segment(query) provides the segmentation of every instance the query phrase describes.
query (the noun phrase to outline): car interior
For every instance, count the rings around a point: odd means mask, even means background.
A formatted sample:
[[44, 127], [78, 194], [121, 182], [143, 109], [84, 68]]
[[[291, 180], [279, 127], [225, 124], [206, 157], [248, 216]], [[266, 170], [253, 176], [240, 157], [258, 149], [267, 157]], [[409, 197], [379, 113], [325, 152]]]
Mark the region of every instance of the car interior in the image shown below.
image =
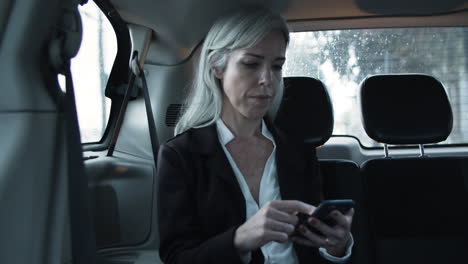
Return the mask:
[[157, 206], [157, 155], [159, 146], [174, 136], [174, 129], [186, 101], [204, 37], [216, 19], [243, 6], [262, 6], [283, 15], [292, 33], [283, 69], [284, 91], [273, 123], [287, 134], [301, 139], [311, 158], [318, 157], [322, 175], [325, 199], [353, 199], [356, 204], [352, 228], [354, 242], [353, 253], [348, 263], [466, 263], [468, 244], [468, 2], [464, 0], [198, 0], [48, 0], [2, 0], [0, 5], [0, 79], [2, 84], [0, 104], [0, 263], [90, 263], [139, 264], [160, 263]]

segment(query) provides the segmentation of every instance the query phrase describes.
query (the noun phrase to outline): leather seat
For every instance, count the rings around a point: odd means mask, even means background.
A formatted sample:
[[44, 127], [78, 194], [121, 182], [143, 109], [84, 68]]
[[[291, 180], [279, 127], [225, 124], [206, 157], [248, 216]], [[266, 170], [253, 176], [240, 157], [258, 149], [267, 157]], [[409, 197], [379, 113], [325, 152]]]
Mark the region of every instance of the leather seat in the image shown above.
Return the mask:
[[[276, 125], [290, 136], [302, 138], [304, 142], [304, 146], [310, 155], [311, 159], [316, 156], [315, 148], [322, 145], [332, 136], [334, 121], [332, 104], [327, 91], [323, 83], [316, 79], [308, 77], [286, 77], [284, 80], [285, 87], [282, 101], [279, 108], [275, 121]], [[370, 263], [371, 252], [369, 252], [369, 234], [367, 230], [367, 218], [363, 200], [361, 179], [358, 166], [355, 162], [348, 160], [328, 159], [330, 160], [319, 160], [320, 168], [323, 178], [323, 189], [325, 199], [353, 199], [356, 203], [355, 214], [353, 222], [352, 231], [355, 243], [353, 250], [352, 258], [349, 263]]]

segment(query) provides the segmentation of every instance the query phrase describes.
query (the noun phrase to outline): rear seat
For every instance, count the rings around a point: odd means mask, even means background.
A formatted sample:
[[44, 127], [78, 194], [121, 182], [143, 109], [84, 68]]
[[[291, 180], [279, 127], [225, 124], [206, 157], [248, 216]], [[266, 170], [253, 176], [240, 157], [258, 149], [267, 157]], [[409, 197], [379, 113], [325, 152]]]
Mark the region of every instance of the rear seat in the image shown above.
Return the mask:
[[[393, 263], [466, 263], [468, 259], [468, 210], [467, 171], [468, 157], [436, 157], [424, 156], [407, 158], [380, 158], [367, 161], [362, 166], [362, 172], [365, 182], [365, 192], [367, 197], [372, 235], [378, 264]], [[363, 81], [360, 92], [363, 122], [367, 134], [376, 141], [394, 145], [405, 144], [425, 144], [443, 141], [449, 136], [452, 128], [452, 111], [443, 85], [432, 77], [425, 75], [380, 75], [371, 77]]]
[[[281, 103], [274, 123], [282, 130], [291, 136], [304, 139], [304, 145], [310, 152], [311, 158], [316, 155], [315, 148], [323, 144], [329, 139], [332, 134], [333, 128], [333, 110], [331, 102], [325, 87], [322, 82], [313, 78], [305, 77], [284, 77], [285, 88], [282, 102]], [[370, 263], [369, 240], [369, 234], [367, 231], [367, 219], [364, 204], [361, 185], [361, 180], [357, 164], [352, 161], [346, 160], [319, 160], [322, 174], [325, 199], [351, 199], [355, 200], [357, 204], [352, 229], [355, 245], [350, 263]]]

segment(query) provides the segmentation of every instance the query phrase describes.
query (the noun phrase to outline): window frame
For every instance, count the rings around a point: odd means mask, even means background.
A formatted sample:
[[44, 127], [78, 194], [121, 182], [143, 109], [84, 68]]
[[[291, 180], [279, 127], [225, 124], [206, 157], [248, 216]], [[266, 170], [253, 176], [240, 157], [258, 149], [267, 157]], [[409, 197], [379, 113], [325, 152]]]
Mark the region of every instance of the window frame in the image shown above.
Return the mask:
[[131, 51], [131, 42], [129, 30], [127, 24], [122, 19], [111, 3], [107, 0], [93, 0], [106, 17], [112, 26], [116, 35], [117, 45], [117, 52], [109, 77], [105, 90], [105, 96], [111, 100], [111, 104], [109, 116], [105, 130], [101, 138], [98, 142], [92, 142], [82, 143], [83, 151], [97, 151], [106, 149], [109, 147], [112, 133], [115, 128], [117, 119], [122, 103], [124, 95], [118, 93], [116, 88], [123, 85], [126, 86], [129, 80], [129, 62]]

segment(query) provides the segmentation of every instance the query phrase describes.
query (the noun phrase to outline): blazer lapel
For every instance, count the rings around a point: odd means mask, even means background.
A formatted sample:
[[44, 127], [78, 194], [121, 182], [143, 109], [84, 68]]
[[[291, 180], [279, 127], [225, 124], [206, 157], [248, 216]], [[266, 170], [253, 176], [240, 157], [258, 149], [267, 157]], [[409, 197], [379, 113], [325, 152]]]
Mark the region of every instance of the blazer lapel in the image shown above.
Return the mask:
[[192, 152], [198, 153], [202, 159], [208, 174], [212, 177], [218, 177], [223, 182], [231, 187], [232, 193], [231, 197], [232, 199], [232, 203], [238, 212], [239, 220], [245, 221], [246, 215], [246, 209], [245, 200], [236, 177], [230, 164], [219, 142], [215, 124], [194, 130], [194, 137], [192, 143]]

